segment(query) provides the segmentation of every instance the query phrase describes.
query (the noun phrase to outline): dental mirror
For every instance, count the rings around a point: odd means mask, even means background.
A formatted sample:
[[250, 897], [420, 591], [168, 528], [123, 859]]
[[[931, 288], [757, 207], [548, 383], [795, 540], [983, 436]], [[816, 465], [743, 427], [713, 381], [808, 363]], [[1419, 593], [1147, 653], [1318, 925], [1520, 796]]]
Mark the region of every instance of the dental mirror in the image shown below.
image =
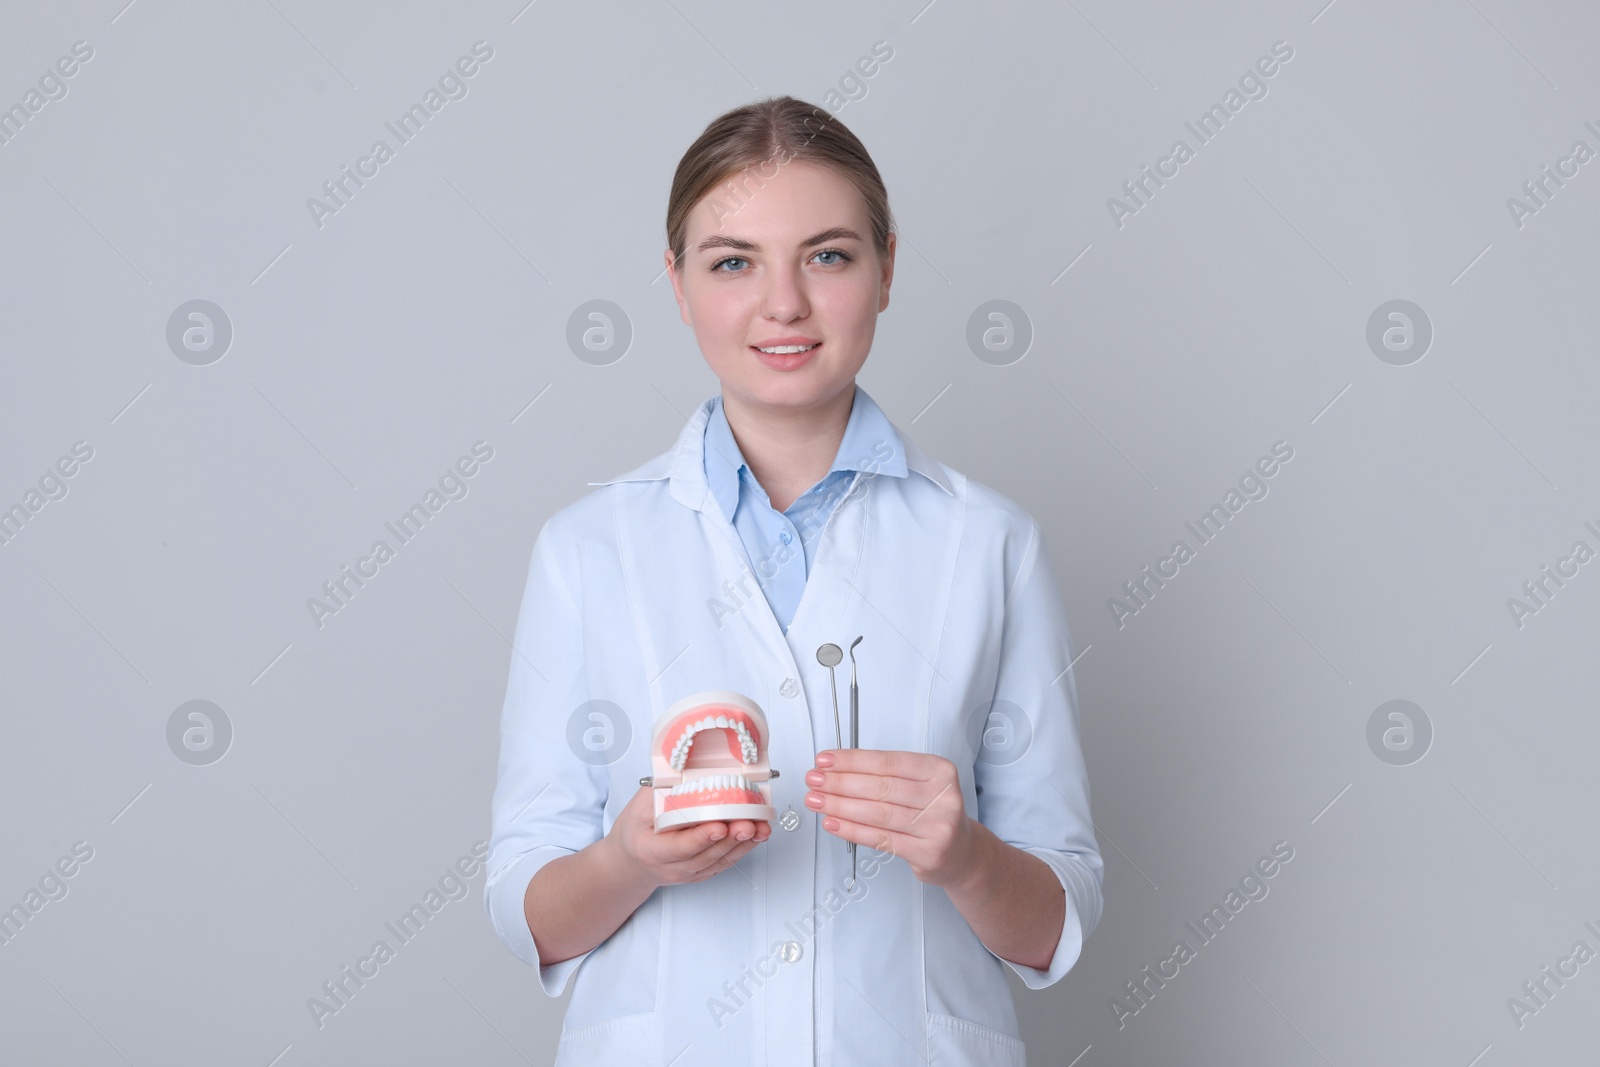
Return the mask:
[[[844, 748], [840, 722], [835, 673], [833, 668], [842, 661], [843, 653], [838, 645], [831, 643], [825, 643], [816, 651], [819, 663], [829, 668], [833, 700], [833, 705], [836, 733], [836, 747], [840, 749]], [[855, 880], [854, 867], [854, 845], [850, 842], [850, 851], [852, 858], [852, 886]], [[852, 670], [854, 675], [853, 644], [852, 646]]]
[[834, 643], [825, 643], [819, 647], [816, 654], [819, 663], [829, 668], [833, 699], [833, 704], [836, 732], [836, 748], [844, 748], [838, 706], [836, 677], [833, 668], [842, 661], [843, 655], [841, 648]]

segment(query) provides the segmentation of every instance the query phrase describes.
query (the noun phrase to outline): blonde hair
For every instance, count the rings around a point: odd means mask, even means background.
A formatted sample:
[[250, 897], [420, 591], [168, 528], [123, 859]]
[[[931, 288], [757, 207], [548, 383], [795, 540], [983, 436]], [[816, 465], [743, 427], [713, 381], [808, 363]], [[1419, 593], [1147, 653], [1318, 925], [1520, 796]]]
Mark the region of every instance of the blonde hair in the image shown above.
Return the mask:
[[702, 199], [726, 184], [733, 201], [747, 195], [752, 178], [757, 189], [777, 174], [776, 168], [795, 161], [831, 167], [854, 186], [865, 203], [872, 233], [871, 238], [880, 258], [888, 258], [888, 235], [895, 229], [886, 189], [873, 160], [860, 140], [832, 114], [787, 94], [734, 108], [713, 120], [683, 155], [675, 172], [667, 206], [666, 233], [677, 271], [683, 269], [688, 216]]

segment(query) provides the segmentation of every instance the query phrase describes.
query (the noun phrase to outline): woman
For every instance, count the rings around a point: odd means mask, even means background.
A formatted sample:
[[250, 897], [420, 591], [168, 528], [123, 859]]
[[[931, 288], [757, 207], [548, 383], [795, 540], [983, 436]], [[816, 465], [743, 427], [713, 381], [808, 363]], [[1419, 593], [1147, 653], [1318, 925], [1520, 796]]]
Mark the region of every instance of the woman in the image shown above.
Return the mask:
[[[499, 936], [556, 997], [577, 971], [557, 1064], [1024, 1064], [1004, 963], [1036, 990], [1061, 979], [1101, 915], [1103, 866], [1091, 827], [1066, 619], [1037, 524], [1019, 505], [933, 460], [899, 432], [855, 381], [889, 298], [896, 242], [882, 180], [858, 138], [822, 110], [785, 96], [738, 108], [713, 121], [680, 161], [670, 195], [665, 259], [681, 311], [722, 388], [693, 414], [673, 448], [556, 513], [536, 537], [506, 692], [485, 901]], [[657, 717], [683, 697], [712, 688], [744, 693], [764, 710], [779, 827], [741, 819], [654, 831], [649, 736]], [[859, 637], [860, 747], [835, 748], [833, 688], [816, 650]]]

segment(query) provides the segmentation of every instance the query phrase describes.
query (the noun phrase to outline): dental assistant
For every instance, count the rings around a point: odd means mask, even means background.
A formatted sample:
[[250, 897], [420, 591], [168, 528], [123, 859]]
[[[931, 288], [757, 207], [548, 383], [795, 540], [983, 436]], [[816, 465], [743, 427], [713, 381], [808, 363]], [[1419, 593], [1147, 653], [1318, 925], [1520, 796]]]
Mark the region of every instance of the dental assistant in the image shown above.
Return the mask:
[[[924, 454], [856, 382], [889, 299], [897, 241], [882, 180], [864, 145], [825, 110], [782, 96], [731, 110], [708, 126], [678, 164], [669, 201], [665, 260], [681, 313], [722, 389], [694, 410], [672, 448], [555, 513], [537, 533], [519, 615], [504, 707], [484, 901], [498, 936], [555, 997], [574, 979], [556, 1064], [1025, 1064], [1005, 967], [1035, 991], [1056, 983], [1077, 960], [1102, 911], [1103, 864], [1092, 829], [1067, 621], [1040, 527], [1022, 506]], [[777, 825], [736, 819], [654, 832], [649, 743], [655, 720], [684, 695], [727, 689], [756, 701], [767, 718]], [[860, 747], [835, 748], [832, 688], [817, 648], [859, 637]], [[915, 362], [927, 353], [890, 351], [878, 359]], [[852, 883], [848, 842], [857, 844], [858, 875]]]

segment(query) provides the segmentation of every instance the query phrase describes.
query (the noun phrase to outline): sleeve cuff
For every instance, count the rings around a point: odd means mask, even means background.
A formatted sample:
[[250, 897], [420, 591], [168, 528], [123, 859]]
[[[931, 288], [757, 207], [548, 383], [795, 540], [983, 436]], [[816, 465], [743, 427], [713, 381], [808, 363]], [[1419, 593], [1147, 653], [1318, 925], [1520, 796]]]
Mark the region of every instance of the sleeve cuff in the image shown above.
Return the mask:
[[1059, 981], [1079, 959], [1086, 933], [1081, 917], [1079, 902], [1074, 892], [1075, 872], [1069, 872], [1067, 860], [1057, 851], [1041, 847], [1024, 847], [1023, 851], [1038, 857], [1048, 865], [1062, 887], [1065, 900], [1063, 925], [1056, 948], [1048, 968], [1044, 970], [1018, 964], [997, 956], [1016, 973], [1030, 990], [1043, 989]]
[[528, 926], [524, 904], [527, 889], [536, 873], [546, 864], [559, 857], [575, 854], [573, 850], [554, 845], [544, 845], [536, 848], [520, 858], [495, 879], [486, 883], [486, 906], [497, 935], [517, 958], [537, 969], [541, 986], [546, 994], [554, 998], [562, 995], [572, 975], [590, 952], [553, 964], [541, 964], [534, 936]]

